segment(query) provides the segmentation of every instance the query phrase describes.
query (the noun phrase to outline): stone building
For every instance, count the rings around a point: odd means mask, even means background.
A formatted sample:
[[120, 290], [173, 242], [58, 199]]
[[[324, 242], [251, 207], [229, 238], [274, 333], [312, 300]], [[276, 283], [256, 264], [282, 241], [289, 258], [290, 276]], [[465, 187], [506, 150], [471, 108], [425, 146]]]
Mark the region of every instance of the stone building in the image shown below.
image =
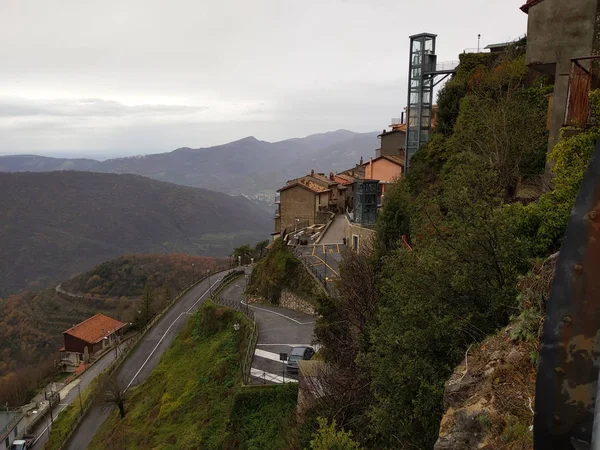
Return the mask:
[[[599, 0], [529, 0], [521, 8], [528, 16], [527, 49], [527, 62], [529, 66], [549, 76], [554, 85], [549, 122], [549, 150], [557, 143], [561, 127], [569, 122], [568, 105], [569, 99], [571, 104], [571, 114], [575, 113], [576, 106], [586, 117], [587, 113], [587, 92], [592, 88], [597, 87], [597, 74], [593, 76], [593, 61], [590, 57], [600, 54], [598, 30]], [[569, 95], [570, 79], [572, 88], [583, 91], [578, 95]], [[580, 106], [577, 100], [583, 102]]]

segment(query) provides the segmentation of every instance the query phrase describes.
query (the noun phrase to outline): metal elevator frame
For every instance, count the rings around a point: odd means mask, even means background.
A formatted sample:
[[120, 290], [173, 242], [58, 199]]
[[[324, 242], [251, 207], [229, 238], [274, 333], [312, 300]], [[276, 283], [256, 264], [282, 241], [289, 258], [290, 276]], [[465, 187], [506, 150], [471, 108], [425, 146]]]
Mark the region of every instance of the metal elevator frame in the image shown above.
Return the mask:
[[[429, 33], [420, 33], [410, 37], [408, 89], [407, 104], [407, 115], [405, 163], [405, 172], [409, 169], [411, 158], [421, 146], [427, 142], [431, 134], [433, 107], [433, 90], [439, 83], [456, 72], [456, 69], [442, 70], [437, 70], [436, 40], [437, 35]], [[442, 77], [435, 81], [438, 76]]]

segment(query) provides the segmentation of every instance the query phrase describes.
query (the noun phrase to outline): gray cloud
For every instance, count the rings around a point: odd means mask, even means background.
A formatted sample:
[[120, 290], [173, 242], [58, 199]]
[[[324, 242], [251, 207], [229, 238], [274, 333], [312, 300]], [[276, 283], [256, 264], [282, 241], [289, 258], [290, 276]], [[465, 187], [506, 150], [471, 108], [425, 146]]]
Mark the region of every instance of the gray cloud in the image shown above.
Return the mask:
[[268, 141], [340, 128], [368, 131], [385, 128], [390, 118], [398, 116], [406, 102], [406, 84], [408, 36], [422, 31], [437, 32], [439, 61], [454, 60], [463, 49], [477, 46], [477, 34], [482, 33], [482, 44], [501, 42], [525, 33], [526, 17], [518, 8], [524, 0], [507, 0], [482, 4], [480, 0], [308, 0], [301, 2], [289, 0], [222, 0], [218, 2], [183, 0], [103, 0], [4, 0], [0, 4], [0, 152], [15, 152], [98, 151], [109, 149], [169, 150], [176, 147], [214, 145], [251, 134]]
[[15, 97], [0, 97], [0, 118], [7, 117], [40, 116], [39, 115], [65, 117], [118, 117], [142, 115], [149, 116], [171, 114], [179, 115], [184, 114], [190, 114], [208, 109], [206, 107], [200, 107], [181, 105], [143, 105], [129, 106], [113, 100], [105, 100], [97, 98], [69, 99], [54, 99], [50, 100], [36, 99], [35, 100]]

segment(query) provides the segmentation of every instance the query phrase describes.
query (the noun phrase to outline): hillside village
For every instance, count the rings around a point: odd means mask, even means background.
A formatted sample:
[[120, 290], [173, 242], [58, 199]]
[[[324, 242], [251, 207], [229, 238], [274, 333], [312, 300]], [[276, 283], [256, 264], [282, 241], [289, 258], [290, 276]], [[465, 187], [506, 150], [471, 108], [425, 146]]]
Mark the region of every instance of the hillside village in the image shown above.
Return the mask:
[[[567, 340], [558, 357], [542, 340], [545, 321], [557, 295], [549, 286], [571, 260], [561, 259], [580, 186], [600, 134], [600, 20], [600, 1], [529, 0], [520, 8], [528, 17], [527, 36], [459, 53], [459, 62], [437, 62], [435, 33], [410, 35], [407, 108], [378, 135], [379, 148], [367, 149], [354, 166], [338, 172], [319, 166], [286, 182], [277, 192], [272, 243], [238, 247], [228, 261], [205, 261], [200, 273], [186, 260], [187, 269], [172, 270], [171, 281], [185, 273], [190, 282], [177, 282], [177, 299], [160, 285], [164, 300], [138, 325], [108, 317], [117, 313], [108, 296], [89, 298], [108, 305], [107, 314], [96, 314], [64, 331], [59, 369], [71, 373], [63, 387], [65, 413], [35, 428], [49, 434], [44, 448], [153, 448], [165, 444], [180, 448], [296, 448], [357, 450], [371, 448], [555, 450], [570, 449], [575, 430], [582, 443], [592, 442], [588, 422], [593, 419], [597, 374], [591, 358], [571, 364], [588, 343], [583, 334], [568, 341], [571, 318], [545, 324]], [[5, 450], [23, 437], [37, 441], [28, 424], [38, 411], [58, 409], [57, 394], [50, 389], [50, 395], [38, 396], [24, 410], [0, 413], [0, 450]], [[90, 362], [113, 352], [114, 360], [98, 378], [102, 390], [89, 379], [84, 399], [74, 390], [79, 375], [94, 367]], [[150, 288], [137, 286], [140, 319]], [[577, 403], [563, 397], [563, 382], [576, 387]], [[290, 372], [289, 351], [308, 349]], [[597, 273], [576, 263], [574, 271], [592, 279]], [[101, 278], [96, 274], [82, 283], [88, 288]], [[122, 339], [132, 343], [120, 355]], [[72, 295], [58, 286], [53, 294]], [[112, 287], [112, 280], [102, 280], [104, 289]], [[595, 292], [582, 290], [589, 300]]]

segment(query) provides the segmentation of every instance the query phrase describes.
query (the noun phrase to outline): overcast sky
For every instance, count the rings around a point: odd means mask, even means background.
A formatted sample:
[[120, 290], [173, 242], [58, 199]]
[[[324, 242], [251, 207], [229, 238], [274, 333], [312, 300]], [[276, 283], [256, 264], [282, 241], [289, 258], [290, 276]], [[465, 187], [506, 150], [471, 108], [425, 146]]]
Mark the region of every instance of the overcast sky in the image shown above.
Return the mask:
[[527, 16], [518, 9], [523, 0], [95, 0], [0, 0], [0, 153], [77, 154], [84, 156], [151, 153], [185, 146], [194, 147], [211, 146], [251, 135], [269, 142], [342, 128], [363, 132], [383, 129], [405, 107], [408, 36], [425, 31], [438, 34], [438, 61], [454, 60], [466, 48], [477, 47], [477, 33], [482, 33], [482, 46], [513, 39], [525, 33]]

